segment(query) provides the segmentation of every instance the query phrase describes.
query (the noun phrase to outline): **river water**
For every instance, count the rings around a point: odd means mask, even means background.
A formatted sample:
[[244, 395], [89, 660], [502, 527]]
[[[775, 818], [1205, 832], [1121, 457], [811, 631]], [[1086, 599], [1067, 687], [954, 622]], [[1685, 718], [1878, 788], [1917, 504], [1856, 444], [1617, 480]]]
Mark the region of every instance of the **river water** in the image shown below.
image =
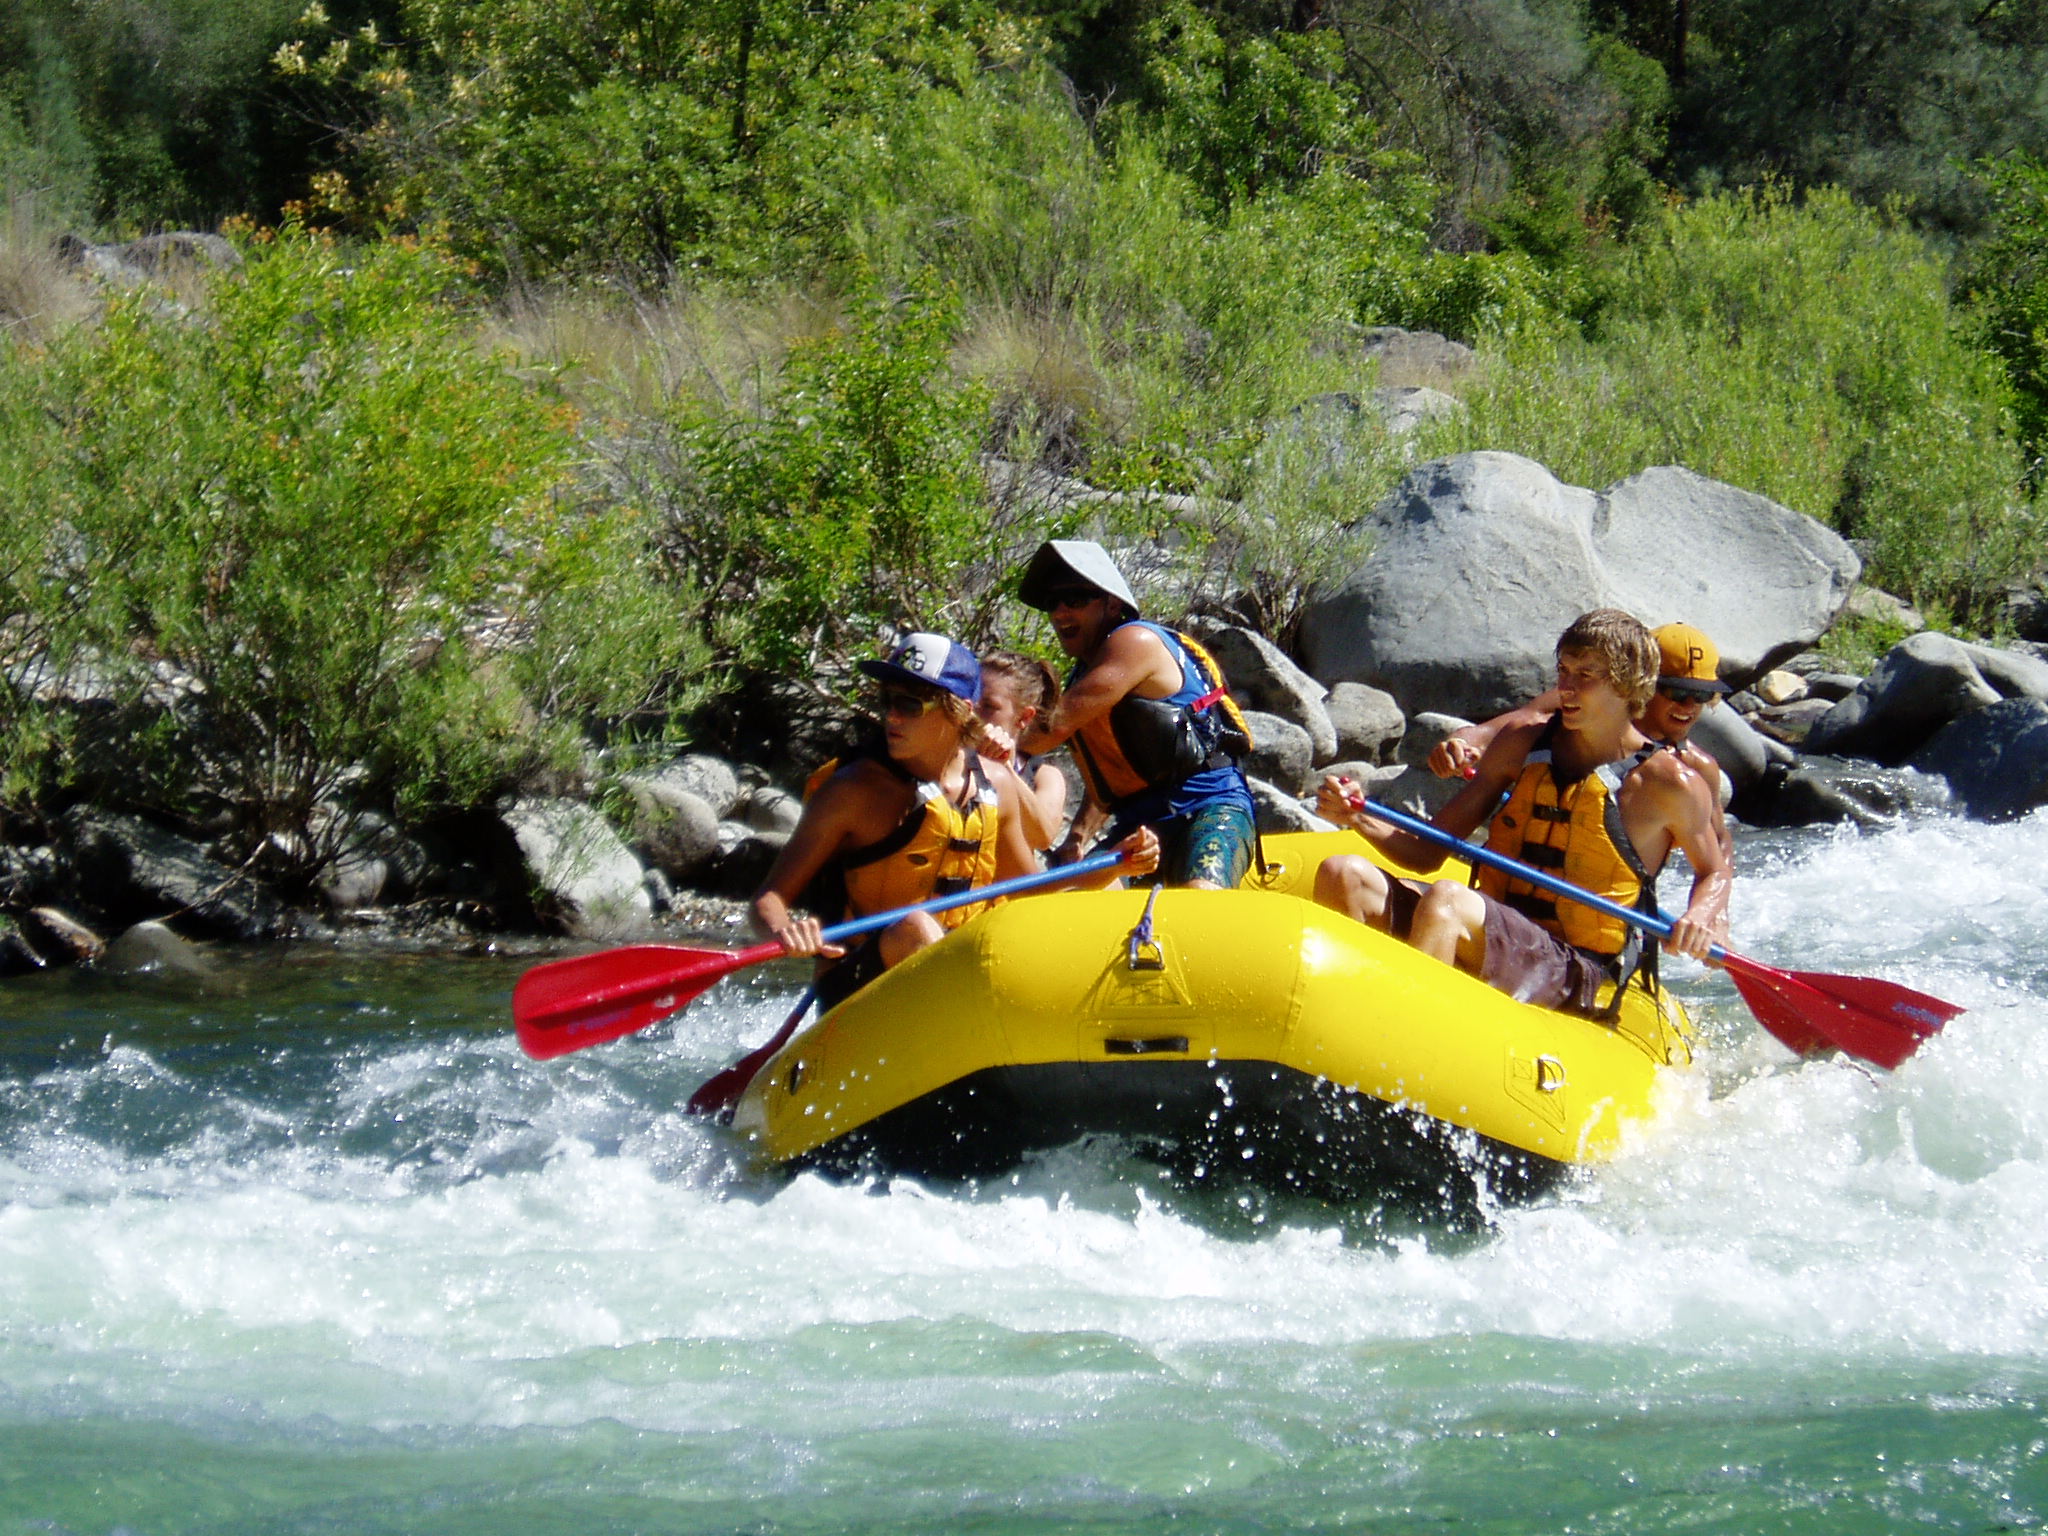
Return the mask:
[[277, 950], [229, 959], [207, 982], [50, 975], [0, 988], [0, 1533], [395, 1532], [1828, 1532], [2033, 1530], [2048, 1508], [2048, 817], [1994, 827], [1931, 820], [1879, 835], [1770, 834], [1743, 840], [1736, 947], [1783, 966], [1891, 976], [1971, 1009], [1893, 1077], [1834, 1060], [1797, 1064], [1756, 1029], [1722, 977], [1672, 964], [1709, 1047], [1622, 1161], [1476, 1233], [1181, 1187], [1109, 1148], [1075, 1149], [978, 1190], [764, 1182], [676, 1106], [702, 1076], [780, 1022], [796, 978], [757, 967], [643, 1036], [537, 1065], [513, 1045], [506, 1004], [522, 960]]

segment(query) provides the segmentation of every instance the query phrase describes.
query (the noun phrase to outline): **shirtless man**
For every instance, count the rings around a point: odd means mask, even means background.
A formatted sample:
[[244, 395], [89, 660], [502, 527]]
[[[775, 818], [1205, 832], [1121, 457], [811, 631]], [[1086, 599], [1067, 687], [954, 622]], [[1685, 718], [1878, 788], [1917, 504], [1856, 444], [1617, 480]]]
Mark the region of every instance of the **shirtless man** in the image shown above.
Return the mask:
[[[981, 666], [972, 652], [943, 636], [915, 632], [898, 641], [886, 660], [862, 662], [859, 669], [879, 683], [880, 741], [838, 765], [810, 794], [799, 822], [753, 898], [751, 918], [757, 934], [779, 941], [789, 954], [839, 961], [819, 978], [820, 1008], [826, 1008], [983, 910], [978, 902], [936, 914], [912, 912], [853, 951], [823, 942], [821, 918], [795, 912], [794, 904], [818, 874], [835, 868], [845, 888], [846, 918], [861, 917], [1040, 870], [1028, 841], [1017, 776], [983, 759], [975, 749], [982, 728], [973, 710], [981, 691]], [[1127, 865], [1074, 883], [1107, 885], [1121, 873], [1148, 874], [1158, 863], [1158, 840], [1145, 831], [1125, 838], [1117, 849], [1132, 855]]]
[[[1674, 622], [1651, 631], [1659, 647], [1660, 663], [1655, 692], [1634, 723], [1649, 739], [1669, 745], [1713, 789], [1715, 837], [1732, 864], [1733, 844], [1723, 812], [1732, 790], [1716, 759], [1686, 739], [1695, 723], [1731, 689], [1718, 675], [1719, 651], [1703, 631], [1689, 624]], [[1440, 778], [1462, 777], [1476, 767], [1485, 749], [1504, 728], [1541, 723], [1557, 711], [1559, 697], [1553, 689], [1520, 708], [1481, 723], [1460, 727], [1433, 748], [1427, 767]]]
[[[1714, 833], [1710, 786], [1674, 752], [1648, 739], [1632, 722], [1651, 697], [1658, 667], [1658, 645], [1633, 617], [1611, 608], [1581, 615], [1557, 642], [1556, 715], [1499, 729], [1460, 792], [1432, 820], [1436, 828], [1462, 839], [1490, 821], [1488, 846], [1625, 906], [1643, 904], [1671, 851], [1682, 850], [1694, 871], [1689, 901], [1664, 944], [1680, 953], [1702, 959], [1724, 925], [1730, 878], [1727, 860]], [[1592, 1014], [1603, 982], [1625, 982], [1640, 954], [1640, 933], [1631, 926], [1487, 869], [1476, 888], [1448, 879], [1429, 884], [1393, 877], [1362, 856], [1326, 859], [1316, 878], [1317, 901], [1395, 935], [1525, 1001]], [[1441, 857], [1434, 845], [1360, 811], [1356, 785], [1334, 776], [1321, 787], [1318, 808], [1325, 817], [1354, 827], [1397, 862], [1426, 868]]]

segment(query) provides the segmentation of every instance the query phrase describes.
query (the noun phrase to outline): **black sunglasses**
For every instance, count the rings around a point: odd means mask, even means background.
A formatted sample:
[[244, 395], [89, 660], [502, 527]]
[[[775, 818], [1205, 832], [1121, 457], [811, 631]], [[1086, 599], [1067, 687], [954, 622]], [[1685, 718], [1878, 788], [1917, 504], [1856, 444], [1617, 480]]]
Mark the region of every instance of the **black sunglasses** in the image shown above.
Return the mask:
[[1719, 690], [1680, 681], [1660, 681], [1656, 691], [1668, 700], [1677, 703], [1692, 702], [1713, 703], [1718, 697]]
[[1061, 607], [1076, 608], [1096, 600], [1105, 595], [1093, 588], [1074, 587], [1058, 589], [1047, 594], [1047, 612]]
[[921, 717], [938, 702], [936, 697], [900, 689], [883, 689], [879, 695], [879, 707], [883, 714], [915, 719]]

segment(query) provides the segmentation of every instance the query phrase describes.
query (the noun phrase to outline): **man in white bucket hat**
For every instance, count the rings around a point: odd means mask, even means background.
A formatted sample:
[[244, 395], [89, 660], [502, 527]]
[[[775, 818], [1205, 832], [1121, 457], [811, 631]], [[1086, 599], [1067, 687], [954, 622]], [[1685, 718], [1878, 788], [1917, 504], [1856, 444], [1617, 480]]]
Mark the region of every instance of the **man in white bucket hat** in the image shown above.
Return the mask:
[[1239, 762], [1250, 746], [1250, 733], [1213, 658], [1192, 638], [1141, 617], [1138, 600], [1105, 549], [1092, 541], [1052, 540], [1037, 550], [1019, 586], [1021, 601], [1046, 613], [1063, 650], [1075, 663], [1061, 699], [1027, 731], [1018, 746], [1033, 754], [1070, 742], [1086, 783], [1089, 802], [1056, 857], [1079, 856], [1078, 837], [1108, 814], [1112, 842], [1145, 825], [1153, 828], [1162, 840], [1161, 882], [1203, 889], [1237, 885], [1254, 857], [1254, 808]]

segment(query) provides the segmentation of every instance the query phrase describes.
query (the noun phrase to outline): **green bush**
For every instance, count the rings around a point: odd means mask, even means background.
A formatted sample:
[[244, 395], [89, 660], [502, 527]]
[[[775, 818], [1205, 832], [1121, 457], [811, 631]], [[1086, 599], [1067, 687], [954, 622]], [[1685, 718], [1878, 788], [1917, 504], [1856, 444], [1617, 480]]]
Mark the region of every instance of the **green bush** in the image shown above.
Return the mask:
[[[306, 876], [332, 856], [349, 826], [325, 807], [375, 796], [413, 806], [468, 800], [572, 747], [584, 716], [631, 714], [680, 659], [673, 616], [661, 615], [637, 513], [580, 506], [572, 483], [574, 420], [475, 348], [452, 297], [460, 274], [432, 251], [389, 243], [348, 251], [291, 232], [251, 249], [246, 276], [217, 280], [202, 312], [186, 314], [150, 288], [112, 299], [99, 326], [73, 329], [43, 357], [13, 354], [8, 382], [28, 403], [6, 413], [0, 458], [29, 477], [16, 541], [15, 656], [92, 674], [142, 734], [111, 761], [15, 762], [16, 783], [102, 779], [86, 786], [221, 827], [235, 852], [274, 858], [286, 876]], [[41, 714], [21, 710], [16, 743], [33, 746]]]
[[2018, 154], [1981, 166], [1981, 178], [1994, 208], [1993, 233], [1974, 254], [1966, 273], [1968, 296], [1984, 329], [1987, 345], [2003, 362], [2014, 393], [2017, 425], [2029, 456], [2032, 481], [2040, 485], [2042, 456], [2048, 453], [2048, 165], [2034, 157]]
[[1573, 482], [1598, 487], [1654, 464], [1675, 463], [1776, 499], [1863, 542], [1870, 579], [1919, 603], [1971, 614], [2039, 547], [2041, 514], [2020, 492], [2020, 458], [2009, 430], [2008, 393], [1993, 359], [1961, 335], [1947, 295], [1947, 265], [1909, 230], [1831, 190], [1797, 201], [1774, 187], [1675, 207], [1631, 244], [1607, 280], [1601, 326], [1590, 340], [1533, 332], [1504, 349], [1492, 389], [1475, 399], [1466, 442], [1527, 453]]
[[871, 298], [856, 307], [845, 331], [792, 347], [759, 403], [734, 411], [699, 401], [684, 402], [672, 423], [675, 470], [661, 494], [671, 507], [671, 539], [692, 582], [706, 594], [706, 637], [721, 658], [739, 666], [807, 676], [865, 655], [897, 628], [933, 629], [976, 641], [986, 632], [998, 549], [974, 456], [987, 418], [982, 393], [953, 384], [946, 364], [955, 309], [952, 303]]

